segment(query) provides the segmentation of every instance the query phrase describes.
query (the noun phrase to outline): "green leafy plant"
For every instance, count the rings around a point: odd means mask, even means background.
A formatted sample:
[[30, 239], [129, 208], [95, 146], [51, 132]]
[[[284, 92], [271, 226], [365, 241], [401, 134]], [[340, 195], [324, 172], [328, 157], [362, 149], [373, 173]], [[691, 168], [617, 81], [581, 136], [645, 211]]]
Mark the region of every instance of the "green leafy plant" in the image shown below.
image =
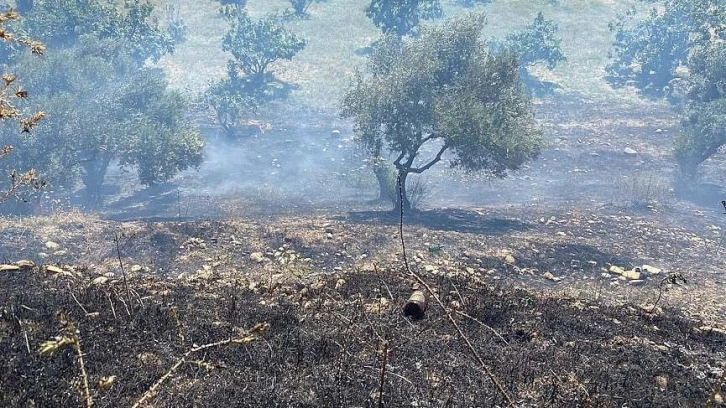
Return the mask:
[[[358, 140], [372, 155], [379, 156], [378, 152], [386, 150], [396, 157], [393, 162], [402, 186], [401, 199], [397, 199], [396, 207], [412, 209], [406, 188], [408, 174], [420, 174], [434, 166], [448, 153], [451, 166], [468, 171], [483, 171], [497, 177], [505, 177], [508, 171], [517, 169], [539, 154], [542, 144], [542, 133], [536, 125], [529, 95], [522, 87], [516, 55], [510, 52], [491, 54], [480, 36], [484, 20], [482, 15], [473, 14], [422, 30], [420, 38], [404, 39], [390, 34], [377, 44], [370, 59], [366, 73], [357, 73], [343, 100], [342, 116], [353, 119]], [[430, 148], [435, 152], [427, 161], [420, 157]]]
[[225, 14], [230, 23], [230, 28], [223, 38], [222, 49], [232, 54], [233, 58], [228, 61], [228, 73], [227, 77], [211, 85], [207, 93], [207, 100], [219, 123], [228, 135], [233, 135], [245, 111], [250, 111], [267, 101], [285, 96], [285, 87], [274, 77], [271, 67], [276, 61], [291, 59], [306, 46], [306, 42], [285, 28], [281, 18], [275, 15], [269, 15], [256, 21], [251, 18], [246, 10], [236, 7], [225, 9]]
[[381, 29], [384, 34], [394, 34], [400, 36], [412, 34], [416, 34], [421, 20], [430, 20], [442, 17], [443, 13], [439, 0], [372, 0], [365, 10], [367, 16], [371, 19], [375, 26]]
[[685, 181], [692, 180], [697, 174], [699, 166], [718, 151], [720, 147], [726, 144], [726, 118], [724, 114], [726, 110], [726, 67], [723, 63], [726, 59], [726, 44], [722, 42], [712, 42], [693, 51], [689, 63], [690, 73], [686, 107], [684, 111], [683, 130], [675, 142], [675, 150], [674, 155], [679, 167], [680, 175]]
[[147, 60], [157, 61], [160, 57], [174, 51], [174, 41], [166, 30], [160, 28], [158, 19], [154, 17], [154, 6], [149, 2], [142, 2], [138, 0], [124, 2], [122, 8], [117, 8], [116, 2], [109, 0], [43, 0], [35, 3], [23, 22], [21, 29], [24, 33], [43, 42], [49, 47], [55, 49], [74, 45], [84, 36], [90, 36], [100, 39], [111, 39], [124, 45], [140, 67]]
[[100, 191], [109, 165], [117, 159], [122, 167], [137, 169], [141, 184], [149, 185], [168, 180], [180, 171], [201, 164], [203, 140], [186, 118], [187, 109], [185, 99], [177, 92], [168, 90], [165, 75], [160, 69], [137, 67], [132, 57], [113, 48], [124, 46], [111, 40], [101, 40], [85, 37], [76, 46], [54, 52], [39, 62], [25, 57], [20, 59], [15, 69], [29, 80], [27, 85], [39, 93], [32, 105], [44, 106], [49, 116], [29, 137], [17, 137], [14, 141], [21, 153], [13, 156], [3, 165], [21, 167], [30, 163], [54, 185], [72, 190], [80, 183], [84, 186], [90, 204], [100, 204]]
[[667, 92], [669, 83], [674, 79], [679, 77], [678, 69], [687, 64], [689, 51], [697, 46], [702, 46], [709, 42], [713, 32], [723, 30], [726, 17], [723, 11], [723, 4], [716, 0], [666, 0], [659, 3], [659, 7], [652, 8], [644, 19], [639, 19], [639, 14], [633, 8], [621, 15], [608, 26], [615, 35], [612, 54], [613, 61], [606, 67], [608, 81], [614, 86], [632, 85], [647, 96], [661, 97]]

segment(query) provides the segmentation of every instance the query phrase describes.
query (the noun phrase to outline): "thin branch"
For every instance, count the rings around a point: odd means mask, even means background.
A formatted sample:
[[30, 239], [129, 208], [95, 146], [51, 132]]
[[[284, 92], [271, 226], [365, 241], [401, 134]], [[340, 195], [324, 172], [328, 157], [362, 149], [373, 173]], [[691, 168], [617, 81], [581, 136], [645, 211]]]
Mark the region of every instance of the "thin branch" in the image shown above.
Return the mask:
[[264, 333], [269, 325], [265, 324], [257, 324], [254, 328], [250, 330], [249, 335], [241, 338], [232, 338], [211, 343], [195, 347], [189, 350], [160, 378], [142, 395], [132, 407], [133, 408], [138, 408], [142, 406], [155, 395], [161, 385], [175, 373], [178, 368], [186, 362], [188, 357], [194, 353], [211, 348], [234, 343], [235, 344], [248, 344], [255, 340]]
[[419, 174], [429, 169], [441, 160], [444, 153], [450, 147], [446, 144], [444, 144], [437, 154], [435, 158], [425, 165], [421, 167], [415, 168], [409, 168], [408, 172]]

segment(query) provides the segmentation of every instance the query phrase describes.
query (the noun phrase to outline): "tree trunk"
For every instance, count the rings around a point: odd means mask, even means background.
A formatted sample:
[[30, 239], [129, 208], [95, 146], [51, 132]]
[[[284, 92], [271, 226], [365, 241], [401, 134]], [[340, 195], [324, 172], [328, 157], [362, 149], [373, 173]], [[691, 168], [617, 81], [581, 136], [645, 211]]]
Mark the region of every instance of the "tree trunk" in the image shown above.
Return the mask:
[[396, 184], [391, 182], [391, 176], [389, 172], [389, 168], [384, 160], [373, 159], [377, 161], [373, 165], [373, 171], [377, 180], [379, 188], [379, 201], [388, 201], [395, 204], [398, 193]]
[[[401, 210], [401, 206], [403, 206], [403, 210], [406, 214], [412, 210], [410, 202], [407, 195], [406, 184], [406, 180], [409, 173], [407, 169], [398, 168], [398, 178], [396, 186], [396, 202], [394, 212], [399, 213]], [[403, 202], [400, 202], [402, 198]]]
[[103, 184], [111, 158], [109, 155], [101, 155], [101, 157], [83, 163], [83, 170], [82, 180], [86, 189], [86, 203], [92, 208], [98, 208], [102, 203], [102, 199], [101, 188]]

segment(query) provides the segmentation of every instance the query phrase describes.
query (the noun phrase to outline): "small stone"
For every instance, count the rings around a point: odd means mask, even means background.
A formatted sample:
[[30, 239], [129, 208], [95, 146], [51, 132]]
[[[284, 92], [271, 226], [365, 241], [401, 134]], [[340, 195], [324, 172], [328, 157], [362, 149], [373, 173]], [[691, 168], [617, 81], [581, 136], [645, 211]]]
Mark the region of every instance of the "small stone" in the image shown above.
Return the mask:
[[130, 271], [133, 273], [135, 273], [140, 271], [144, 268], [136, 263], [135, 265], [131, 266]]
[[44, 243], [47, 249], [54, 250], [54, 251], [60, 248], [60, 245], [52, 241], [48, 241]]
[[346, 283], [345, 279], [340, 278], [340, 279], [337, 280], [335, 287], [336, 290], [340, 290], [345, 284]]
[[17, 271], [21, 269], [19, 266], [15, 265], [3, 264], [4, 265], [0, 265], [0, 272], [13, 271]]
[[651, 274], [660, 274], [662, 271], [662, 269], [649, 265], [645, 264], [640, 268], [644, 271]]
[[262, 252], [254, 252], [250, 254], [250, 260], [257, 263], [261, 263], [265, 261], [266, 258]]
[[96, 278], [91, 282], [92, 284], [93, 285], [102, 285], [107, 283], [109, 279], [107, 277], [103, 276], [100, 276]]
[[364, 263], [361, 269], [364, 272], [375, 272], [376, 269], [374, 264], [370, 263]]
[[38, 252], [38, 257], [42, 259], [47, 258], [49, 255], [48, 254], [44, 252], [40, 252], [39, 254]]
[[334, 238], [332, 233], [326, 233], [326, 239], [331, 240]]
[[54, 251], [53, 254], [55, 256], [63, 256], [67, 254], [67, 250], [56, 250], [58, 251]]
[[666, 376], [660, 375], [655, 377], [655, 383], [657, 387], [661, 390], [665, 390], [667, 387], [668, 383], [668, 379]]
[[627, 155], [637, 155], [638, 152], [635, 150], [629, 147], [627, 147], [622, 151]]
[[562, 231], [558, 231], [556, 234], [556, 235], [561, 236], [565, 236], [567, 235], [566, 232]]
[[21, 260], [16, 262], [13, 264], [23, 269], [31, 268], [35, 266], [35, 263], [31, 261], [27, 260]]
[[634, 270], [629, 270], [624, 272], [621, 276], [629, 280], [636, 281], [641, 280], [641, 273]]
[[60, 273], [64, 273], [64, 270], [58, 267], [51, 265], [47, 266], [46, 267], [46, 271], [50, 273], [54, 273], [56, 274]]
[[436, 270], [436, 267], [432, 265], [425, 265], [425, 267], [424, 267], [426, 272], [432, 272]]
[[475, 271], [474, 268], [470, 267], [466, 267], [466, 272], [470, 275], [474, 275]]
[[507, 254], [504, 259], [505, 263], [512, 265], [516, 264], [516, 260], [513, 255], [509, 254]]
[[646, 281], [641, 279], [637, 279], [635, 280], [630, 280], [628, 283], [631, 285], [635, 286], [639, 286], [645, 284]]
[[542, 276], [546, 279], [556, 282], [558, 282], [562, 280], [562, 279], [563, 278], [554, 276], [551, 272], [545, 272]]

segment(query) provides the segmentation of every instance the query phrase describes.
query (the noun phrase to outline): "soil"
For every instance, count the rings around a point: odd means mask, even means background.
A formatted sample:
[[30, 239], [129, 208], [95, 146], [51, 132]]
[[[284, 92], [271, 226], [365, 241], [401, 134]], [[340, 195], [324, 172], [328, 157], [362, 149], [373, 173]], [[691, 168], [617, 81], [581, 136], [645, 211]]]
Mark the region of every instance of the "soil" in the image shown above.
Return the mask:
[[[0, 219], [0, 264], [10, 265], [0, 272], [0, 355], [0, 406], [39, 407], [84, 406], [83, 378], [73, 345], [62, 346], [52, 355], [39, 354], [41, 344], [76, 328], [94, 406], [131, 406], [163, 378], [145, 406], [169, 407], [190, 406], [416, 406], [421, 407], [508, 406], [485, 371], [490, 370], [518, 407], [655, 407], [702, 406], [722, 383], [726, 360], [726, 280], [721, 227], [723, 210], [718, 202], [694, 203], [677, 198], [670, 184], [673, 168], [668, 150], [678, 124], [663, 106], [646, 112], [557, 98], [538, 108], [551, 146], [529, 167], [505, 180], [488, 180], [440, 169], [430, 174], [430, 199], [421, 211], [403, 216], [403, 233], [410, 270], [428, 283], [442, 304], [426, 291], [428, 307], [422, 320], [403, 315], [402, 309], [418, 282], [405, 267], [397, 216], [361, 197], [360, 188], [340, 174], [331, 175], [329, 166], [297, 163], [291, 173], [309, 172], [301, 185], [321, 194], [298, 200], [292, 183], [268, 188], [276, 193], [233, 191], [223, 194], [198, 190], [211, 169], [183, 175], [175, 184], [116, 197], [97, 215], [73, 211], [54, 212], [44, 216]], [[255, 140], [267, 142], [269, 157], [251, 150], [251, 180], [275, 183], [264, 163], [287, 163], [301, 149], [340, 149], [333, 158], [357, 163], [352, 142], [306, 139], [300, 143], [270, 131]], [[707, 176], [718, 182], [718, 156], [706, 166]], [[482, 361], [478, 361], [446, 313], [454, 319]], [[196, 347], [231, 339], [240, 340], [190, 352]], [[269, 324], [263, 335], [250, 332], [259, 322]], [[323, 124], [314, 131], [329, 137]]]

